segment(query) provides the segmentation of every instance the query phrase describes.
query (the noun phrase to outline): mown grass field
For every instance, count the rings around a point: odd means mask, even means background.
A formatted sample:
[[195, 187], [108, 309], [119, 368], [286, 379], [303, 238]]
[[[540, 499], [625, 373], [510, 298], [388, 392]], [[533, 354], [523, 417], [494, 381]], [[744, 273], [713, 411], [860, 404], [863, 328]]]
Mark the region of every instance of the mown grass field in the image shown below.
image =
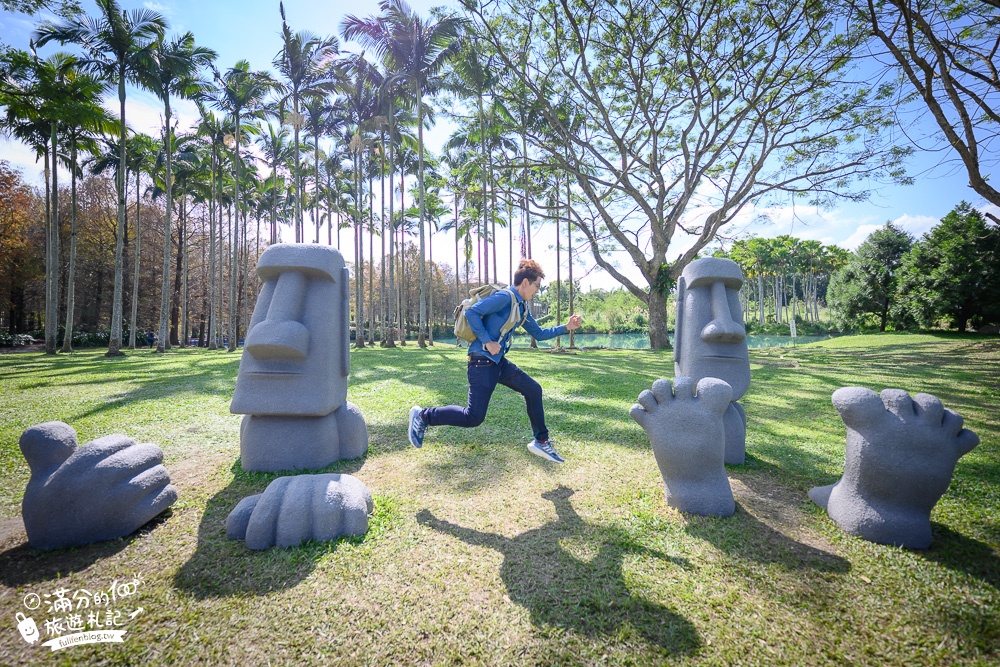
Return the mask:
[[[409, 447], [405, 435], [407, 408], [465, 401], [464, 352], [451, 348], [353, 351], [349, 399], [362, 409], [370, 429], [370, 450], [363, 459], [337, 463], [326, 470], [352, 473], [374, 493], [376, 508], [365, 538], [254, 552], [225, 537], [225, 517], [241, 498], [262, 491], [277, 474], [244, 473], [239, 466], [238, 417], [228, 412], [239, 356], [186, 349], [159, 356], [142, 351], [109, 361], [97, 350], [50, 357], [31, 352], [0, 357], [0, 665], [262, 665], [998, 665], [1000, 652], [1000, 339], [925, 335], [843, 337], [794, 349], [751, 350], [753, 381], [744, 401], [749, 420], [747, 464], [727, 468], [738, 508], [730, 519], [689, 516], [666, 507], [660, 475], [644, 432], [628, 417], [628, 408], [656, 378], [674, 376], [671, 353], [584, 350], [576, 355], [516, 350], [511, 358], [544, 385], [548, 424], [567, 463], [557, 468], [525, 451], [531, 434], [520, 396], [498, 387], [485, 425], [473, 430], [432, 428], [422, 451]], [[959, 462], [950, 488], [933, 511], [934, 545], [924, 552], [872, 544], [842, 533], [805, 495], [810, 487], [835, 482], [843, 468], [845, 429], [829, 399], [834, 389], [850, 385], [932, 393], [963, 416], [982, 444]], [[24, 427], [54, 419], [75, 426], [82, 442], [115, 432], [160, 445], [181, 498], [167, 514], [130, 538], [47, 553], [29, 548], [20, 519], [20, 502], [29, 472], [16, 443]], [[124, 581], [139, 581], [134, 596], [117, 600], [125, 641], [70, 647], [56, 652], [21, 640], [14, 615], [55, 616], [23, 607], [26, 596], [109, 588]]]

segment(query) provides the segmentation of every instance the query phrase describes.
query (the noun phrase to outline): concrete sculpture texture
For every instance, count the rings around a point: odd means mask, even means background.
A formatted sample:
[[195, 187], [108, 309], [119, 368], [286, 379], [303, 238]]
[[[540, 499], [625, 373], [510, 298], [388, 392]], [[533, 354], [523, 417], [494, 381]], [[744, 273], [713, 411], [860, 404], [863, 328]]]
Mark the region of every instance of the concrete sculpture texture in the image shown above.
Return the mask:
[[739, 266], [731, 260], [719, 258], [703, 258], [690, 263], [684, 270], [678, 282], [677, 312], [674, 347], [675, 375], [689, 377], [696, 382], [709, 377], [717, 378], [729, 384], [732, 390], [732, 400], [724, 416], [726, 450], [724, 463], [739, 464], [745, 463], [746, 413], [738, 401], [747, 391], [750, 381], [749, 357], [741, 308], [738, 295], [744, 280]]
[[958, 459], [978, 445], [979, 437], [964, 427], [961, 416], [943, 407], [939, 399], [929, 394], [910, 395], [901, 389], [886, 389], [879, 394], [862, 387], [846, 387], [833, 392], [832, 401], [847, 427], [846, 452], [844, 474], [836, 484], [810, 489], [808, 496], [818, 505], [826, 509], [831, 519], [843, 530], [872, 542], [922, 549], [929, 547], [931, 542], [930, 512], [949, 485]]
[[33, 547], [46, 550], [108, 540], [131, 534], [165, 510], [177, 500], [178, 495], [162, 462], [162, 450], [154, 444], [141, 444], [123, 435], [110, 435], [77, 447], [77, 434], [73, 428], [62, 422], [48, 422], [33, 426], [24, 431], [19, 441], [21, 450], [32, 472], [22, 501], [22, 514], [29, 542]]
[[248, 548], [258, 550], [274, 546], [285, 547], [296, 546], [308, 540], [327, 541], [343, 536], [359, 536], [367, 533], [369, 516], [373, 509], [373, 499], [365, 485], [355, 477], [344, 474], [322, 474], [279, 477], [270, 483], [264, 493], [244, 498], [227, 517], [226, 528], [228, 538], [244, 540]]
[[637, 404], [630, 409], [630, 415], [646, 431], [664, 482], [667, 505], [682, 511], [702, 515], [731, 516], [735, 510], [735, 503], [724, 465], [725, 449], [725, 435], [723, 416], [731, 402], [732, 390], [727, 383], [715, 378], [702, 378], [697, 384], [689, 377], [678, 377], [673, 385], [666, 378], [655, 381], [650, 389], [640, 393]]
[[337, 249], [309, 244], [278, 244], [268, 247], [261, 255], [256, 272], [264, 282], [251, 319], [230, 411], [246, 415], [241, 426], [241, 465], [245, 470], [268, 471], [320, 468], [338, 460], [356, 458], [368, 451], [368, 430], [360, 410], [346, 401], [349, 369], [349, 272]]

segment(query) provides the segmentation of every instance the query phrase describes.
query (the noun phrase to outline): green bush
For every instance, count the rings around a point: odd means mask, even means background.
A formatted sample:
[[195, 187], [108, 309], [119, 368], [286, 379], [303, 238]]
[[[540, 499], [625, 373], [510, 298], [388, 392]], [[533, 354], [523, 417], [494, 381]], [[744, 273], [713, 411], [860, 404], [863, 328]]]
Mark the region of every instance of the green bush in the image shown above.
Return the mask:
[[24, 347], [33, 344], [35, 339], [31, 334], [9, 334], [0, 332], [0, 347], [12, 347], [10, 348]]

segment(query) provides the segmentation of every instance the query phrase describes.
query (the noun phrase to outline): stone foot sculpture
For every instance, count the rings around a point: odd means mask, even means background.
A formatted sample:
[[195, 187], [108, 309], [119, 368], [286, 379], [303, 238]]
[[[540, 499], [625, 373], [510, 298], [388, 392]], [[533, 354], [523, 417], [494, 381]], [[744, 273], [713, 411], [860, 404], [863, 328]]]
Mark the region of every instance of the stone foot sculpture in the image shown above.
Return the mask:
[[27, 428], [18, 442], [32, 472], [22, 501], [22, 514], [29, 542], [33, 547], [46, 550], [118, 538], [132, 533], [166, 509], [177, 500], [177, 491], [170, 483], [169, 473], [162, 465], [163, 454], [160, 448], [152, 444], [141, 444], [123, 435], [112, 435], [95, 440], [78, 448], [76, 431], [63, 422], [48, 422]]
[[248, 548], [258, 550], [274, 546], [285, 547], [296, 546], [308, 540], [327, 541], [343, 536], [359, 536], [367, 533], [369, 516], [373, 509], [373, 499], [367, 487], [357, 478], [344, 474], [323, 474], [280, 477], [271, 482], [264, 493], [244, 498], [228, 516], [226, 522], [227, 536], [231, 539], [243, 539]]
[[725, 434], [723, 416], [730, 404], [732, 391], [727, 383], [715, 378], [704, 378], [695, 385], [690, 377], [677, 377], [673, 388], [669, 380], [661, 379], [653, 382], [652, 391], [644, 390], [630, 410], [631, 417], [643, 427], [649, 439], [664, 482], [667, 504], [681, 511], [702, 515], [731, 516], [735, 510], [735, 503], [724, 466], [725, 448]]
[[911, 395], [901, 389], [887, 389], [878, 394], [866, 388], [848, 387], [835, 391], [831, 399], [847, 427], [845, 467], [843, 476], [836, 484], [811, 489], [808, 496], [818, 505], [826, 509], [831, 519], [843, 530], [873, 542], [921, 549], [929, 547], [931, 540], [930, 512], [949, 485], [957, 460], [977, 446], [980, 440], [975, 433], [963, 427], [962, 416], [944, 408], [937, 398], [928, 394]]

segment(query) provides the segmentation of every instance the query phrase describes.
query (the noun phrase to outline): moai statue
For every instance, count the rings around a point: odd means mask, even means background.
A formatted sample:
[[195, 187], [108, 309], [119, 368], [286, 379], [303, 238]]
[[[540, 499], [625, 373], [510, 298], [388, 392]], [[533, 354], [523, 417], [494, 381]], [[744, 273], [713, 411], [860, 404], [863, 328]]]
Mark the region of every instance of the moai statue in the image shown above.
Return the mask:
[[726, 382], [713, 378], [702, 378], [696, 385], [690, 377], [678, 377], [673, 385], [666, 379], [655, 380], [651, 390], [644, 390], [630, 410], [630, 415], [646, 431], [664, 482], [667, 505], [682, 511], [702, 515], [731, 516], [735, 510], [735, 503], [724, 465], [725, 450], [723, 416], [731, 403], [732, 390]]
[[342, 536], [362, 536], [368, 531], [368, 518], [373, 510], [373, 499], [367, 487], [355, 477], [345, 474], [321, 474], [280, 477], [271, 482], [263, 493], [244, 498], [230, 513], [226, 521], [227, 536], [231, 539], [245, 540], [247, 548], [258, 550], [273, 546], [286, 547], [296, 546], [308, 540], [329, 541]]
[[230, 412], [246, 415], [241, 425], [241, 465], [246, 471], [273, 471], [320, 468], [338, 460], [356, 458], [368, 451], [368, 430], [359, 408], [346, 401], [349, 369], [349, 272], [340, 253], [334, 248], [308, 244], [275, 244], [263, 251], [257, 266], [257, 273], [264, 282], [249, 325]]
[[962, 416], [943, 407], [939, 399], [929, 394], [910, 395], [901, 389], [885, 389], [879, 394], [862, 387], [846, 387], [833, 392], [832, 401], [847, 427], [844, 474], [836, 484], [811, 489], [808, 494], [815, 504], [826, 509], [830, 517], [841, 529], [872, 542], [918, 549], [929, 548], [931, 541], [930, 512], [949, 485], [958, 459], [980, 444], [975, 432], [963, 428]]
[[750, 381], [749, 356], [738, 294], [744, 280], [739, 266], [731, 260], [719, 258], [703, 258], [690, 263], [684, 270], [678, 282], [676, 329], [674, 345], [675, 375], [690, 377], [696, 382], [709, 377], [720, 379], [729, 384], [732, 390], [731, 402], [724, 415], [725, 441], [725, 464], [745, 463], [746, 412], [738, 401], [747, 391]]
[[62, 422], [47, 422], [30, 427], [20, 436], [19, 444], [32, 472], [22, 500], [22, 515], [29, 542], [35, 548], [47, 550], [113, 539], [131, 534], [165, 510], [177, 500], [177, 491], [170, 483], [169, 472], [162, 466], [163, 452], [154, 444], [141, 444], [123, 435], [110, 435], [77, 447], [77, 434], [73, 428]]

